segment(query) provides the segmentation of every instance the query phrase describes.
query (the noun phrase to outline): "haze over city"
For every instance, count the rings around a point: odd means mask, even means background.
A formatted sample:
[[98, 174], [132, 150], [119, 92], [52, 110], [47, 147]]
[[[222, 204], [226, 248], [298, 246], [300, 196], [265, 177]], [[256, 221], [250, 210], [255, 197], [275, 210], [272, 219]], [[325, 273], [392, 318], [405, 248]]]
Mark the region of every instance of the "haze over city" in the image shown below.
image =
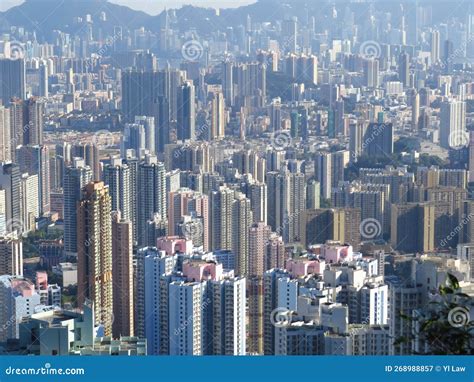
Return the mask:
[[[133, 9], [143, 11], [149, 14], [154, 15], [158, 14], [165, 8], [178, 8], [184, 5], [190, 5], [202, 7], [223, 8], [235, 8], [244, 5], [252, 4], [256, 0], [190, 0], [184, 1], [176, 0], [172, 0], [164, 2], [157, 0], [116, 0], [111, 2], [115, 4], [127, 6]], [[24, 2], [24, 0], [2, 0], [0, 3], [0, 11], [4, 11], [12, 7], [20, 4]]]

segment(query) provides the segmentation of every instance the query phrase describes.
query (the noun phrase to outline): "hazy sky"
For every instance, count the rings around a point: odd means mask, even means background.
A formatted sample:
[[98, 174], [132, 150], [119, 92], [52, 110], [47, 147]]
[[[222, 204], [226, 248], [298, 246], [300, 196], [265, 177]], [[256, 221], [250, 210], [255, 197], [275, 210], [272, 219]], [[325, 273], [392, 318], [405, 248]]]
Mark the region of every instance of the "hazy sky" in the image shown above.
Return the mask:
[[[190, 4], [198, 6], [220, 8], [227, 8], [250, 4], [256, 2], [256, 0], [168, 0], [164, 1], [156, 0], [111, 0], [112, 3], [129, 6], [130, 8], [144, 11], [150, 14], [156, 14], [160, 12], [165, 5], [169, 8], [178, 8], [185, 4]], [[15, 5], [21, 4], [24, 0], [0, 0], [0, 11], [3, 11]]]

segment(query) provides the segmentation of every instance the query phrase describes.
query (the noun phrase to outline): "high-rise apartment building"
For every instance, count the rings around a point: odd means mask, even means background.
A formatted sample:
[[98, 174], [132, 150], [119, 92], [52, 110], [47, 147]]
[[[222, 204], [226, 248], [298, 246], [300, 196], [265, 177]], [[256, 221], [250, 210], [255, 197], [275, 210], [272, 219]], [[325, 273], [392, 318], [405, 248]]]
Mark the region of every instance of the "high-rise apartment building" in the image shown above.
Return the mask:
[[0, 310], [0, 322], [4, 323], [0, 328], [0, 341], [5, 342], [9, 339], [19, 339], [19, 325], [23, 317], [29, 316], [35, 312], [35, 307], [41, 304], [40, 296], [35, 290], [35, 285], [29, 280], [22, 277], [5, 274], [0, 276], [0, 299], [2, 306]]
[[468, 144], [468, 134], [466, 130], [466, 105], [464, 101], [456, 100], [446, 100], [441, 103], [440, 114], [440, 142], [441, 146], [448, 149], [451, 148], [457, 148]]
[[122, 218], [120, 211], [116, 211], [112, 213], [112, 279], [114, 284], [113, 291], [113, 316], [112, 333], [115, 338], [122, 336], [134, 336], [134, 291], [135, 287], [134, 282], [133, 255], [133, 238], [132, 225], [131, 221]]
[[196, 138], [195, 121], [195, 92], [193, 82], [187, 82], [179, 87], [178, 92], [177, 124], [177, 139], [182, 141], [187, 140], [193, 140]]
[[23, 276], [23, 245], [21, 240], [17, 238], [16, 234], [13, 233], [4, 237], [0, 237], [0, 275]]
[[330, 199], [332, 188], [338, 186], [340, 181], [344, 181], [344, 170], [349, 163], [349, 151], [344, 150], [332, 153], [323, 152], [316, 154], [315, 163], [315, 170], [316, 180], [321, 184], [321, 196], [326, 199]]
[[136, 197], [138, 201], [137, 212], [137, 240], [139, 245], [145, 244], [146, 234], [146, 224], [148, 220], [153, 218], [155, 214], [159, 214], [162, 218], [166, 218], [166, 174], [164, 164], [158, 161], [156, 157], [148, 154], [138, 167], [137, 182], [137, 192]]
[[7, 162], [12, 160], [12, 150], [11, 133], [10, 114], [10, 110], [6, 107], [0, 104], [0, 162]]
[[82, 196], [82, 188], [92, 180], [92, 172], [90, 168], [86, 166], [84, 160], [80, 158], [74, 158], [73, 163], [65, 167], [64, 172], [64, 246], [66, 253], [71, 253], [75, 254], [78, 252], [77, 231], [77, 209]]
[[0, 76], [2, 80], [0, 84], [0, 98], [5, 106], [13, 98], [25, 99], [26, 93], [26, 84], [25, 61], [22, 59], [12, 60], [14, 59], [0, 59]]
[[0, 189], [4, 190], [4, 200], [5, 222], [6, 224], [5, 229], [7, 233], [15, 232], [20, 236], [23, 232], [24, 228], [21, 217], [21, 178], [19, 166], [14, 163], [0, 163]]
[[213, 191], [210, 196], [210, 211], [209, 215], [210, 225], [210, 239], [211, 241], [210, 246], [211, 250], [232, 250], [233, 229], [232, 225], [233, 221], [232, 217], [233, 213], [234, 191], [225, 187], [220, 187], [218, 191]]
[[408, 203], [404, 204], [393, 204], [391, 212], [391, 241], [394, 248], [399, 251], [410, 252], [429, 252], [434, 250], [435, 226], [435, 205], [428, 203], [423, 204], [415, 203]]
[[119, 211], [122, 219], [134, 222], [134, 205], [133, 203], [135, 192], [132, 188], [131, 175], [131, 169], [128, 164], [123, 162], [122, 158], [112, 158], [109, 164], [104, 167], [103, 173], [104, 183], [109, 186], [109, 191], [112, 201], [112, 211]]
[[113, 291], [114, 287], [112, 279], [113, 274], [112, 255], [112, 228], [111, 199], [108, 188], [101, 181], [87, 183], [82, 190], [81, 200], [78, 205], [77, 220], [78, 279], [78, 304], [83, 305], [86, 300], [92, 301], [94, 308], [95, 322], [103, 325], [104, 335], [112, 335], [113, 311]]

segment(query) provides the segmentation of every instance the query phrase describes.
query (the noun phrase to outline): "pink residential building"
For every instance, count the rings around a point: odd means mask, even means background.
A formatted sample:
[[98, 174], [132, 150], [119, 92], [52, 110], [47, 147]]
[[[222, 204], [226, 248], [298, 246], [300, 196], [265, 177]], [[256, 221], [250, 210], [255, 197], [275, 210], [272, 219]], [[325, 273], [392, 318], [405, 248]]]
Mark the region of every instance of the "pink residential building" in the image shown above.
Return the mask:
[[352, 246], [348, 245], [342, 245], [338, 242], [328, 242], [322, 247], [321, 252], [322, 257], [329, 263], [337, 263], [351, 261], [353, 260], [353, 250]]
[[286, 268], [290, 274], [294, 277], [301, 277], [306, 276], [312, 274], [320, 274], [324, 271], [325, 265], [325, 261], [322, 259], [314, 259], [300, 258], [298, 259], [288, 259], [286, 263]]
[[192, 240], [187, 239], [176, 236], [169, 236], [165, 237], [157, 238], [157, 249], [165, 251], [168, 256], [175, 254], [177, 252], [188, 254], [192, 254], [193, 247]]
[[198, 282], [206, 280], [215, 280], [213, 281], [221, 280], [223, 275], [223, 265], [219, 263], [199, 261], [188, 261], [183, 264], [183, 274], [189, 281]]

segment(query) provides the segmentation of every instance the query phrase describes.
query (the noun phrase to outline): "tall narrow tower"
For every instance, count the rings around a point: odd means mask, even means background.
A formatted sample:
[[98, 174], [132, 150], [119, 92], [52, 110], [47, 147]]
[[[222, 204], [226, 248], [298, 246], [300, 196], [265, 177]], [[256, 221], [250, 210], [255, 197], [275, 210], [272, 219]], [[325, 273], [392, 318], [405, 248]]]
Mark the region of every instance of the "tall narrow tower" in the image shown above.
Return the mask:
[[113, 309], [112, 257], [112, 238], [111, 199], [108, 188], [102, 181], [89, 183], [82, 189], [82, 198], [79, 204], [77, 218], [78, 276], [78, 305], [82, 306], [86, 299], [92, 301], [94, 308], [94, 323], [103, 325], [104, 335], [108, 336], [112, 335]]

